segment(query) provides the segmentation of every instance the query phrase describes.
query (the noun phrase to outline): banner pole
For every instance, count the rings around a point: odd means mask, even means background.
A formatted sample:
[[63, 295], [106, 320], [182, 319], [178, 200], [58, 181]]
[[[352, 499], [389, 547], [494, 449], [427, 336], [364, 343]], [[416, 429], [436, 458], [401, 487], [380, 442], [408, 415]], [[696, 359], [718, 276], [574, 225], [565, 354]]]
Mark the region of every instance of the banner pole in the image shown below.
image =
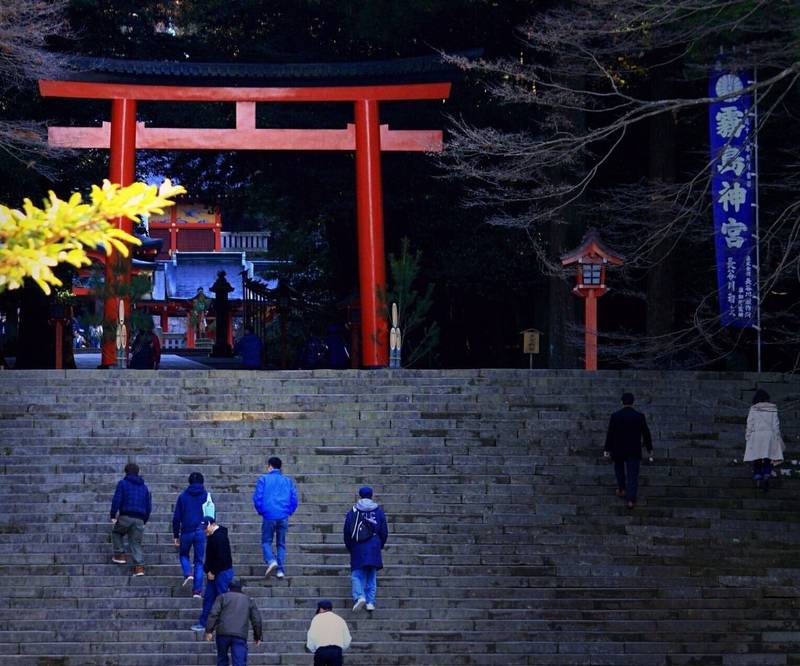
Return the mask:
[[[762, 373], [762, 332], [761, 319], [760, 242], [760, 222], [759, 189], [760, 183], [758, 157], [759, 150], [758, 123], [758, 88], [753, 90], [753, 156], [754, 198], [753, 204], [755, 217], [755, 227], [756, 275], [756, 291], [757, 295], [756, 302], [757, 368], [758, 373]], [[754, 64], [753, 73], [753, 84], [757, 83], [757, 73], [756, 68]]]

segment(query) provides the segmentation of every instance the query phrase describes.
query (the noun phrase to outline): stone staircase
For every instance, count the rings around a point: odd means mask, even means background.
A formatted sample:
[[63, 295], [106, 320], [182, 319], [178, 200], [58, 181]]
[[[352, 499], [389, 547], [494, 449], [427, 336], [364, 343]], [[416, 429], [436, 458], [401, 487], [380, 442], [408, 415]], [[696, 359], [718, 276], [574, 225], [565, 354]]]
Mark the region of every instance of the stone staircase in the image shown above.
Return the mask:
[[[191, 471], [202, 471], [216, 502], [220, 522], [229, 527], [237, 572], [263, 612], [266, 643], [251, 648], [249, 664], [311, 664], [303, 642], [318, 597], [329, 597], [350, 626], [355, 641], [345, 660], [349, 665], [454, 664], [501, 665], [800, 664], [800, 496], [799, 380], [783, 375], [498, 370], [250, 373], [235, 371], [0, 371], [0, 652], [2, 664], [127, 666], [215, 664], [214, 648], [188, 629], [199, 615], [199, 604], [182, 585], [170, 528], [171, 510]], [[389, 519], [390, 537], [378, 586], [378, 609], [370, 616], [350, 612], [349, 560], [341, 539], [341, 524], [359, 485], [371, 484]], [[633, 391], [653, 430], [657, 460], [643, 467], [639, 506], [631, 513], [614, 495], [613, 471], [601, 453], [607, 419], [624, 389]], [[302, 498], [289, 531], [286, 580], [263, 579], [259, 519], [250, 506], [253, 484], [271, 454], [280, 455]], [[145, 535], [147, 575], [137, 579], [111, 561], [108, 514], [112, 491], [129, 459], [138, 463], [154, 497], [154, 512]], [[756, 381], [779, 403], [789, 459], [768, 494], [754, 489], [741, 459], [745, 416]]]

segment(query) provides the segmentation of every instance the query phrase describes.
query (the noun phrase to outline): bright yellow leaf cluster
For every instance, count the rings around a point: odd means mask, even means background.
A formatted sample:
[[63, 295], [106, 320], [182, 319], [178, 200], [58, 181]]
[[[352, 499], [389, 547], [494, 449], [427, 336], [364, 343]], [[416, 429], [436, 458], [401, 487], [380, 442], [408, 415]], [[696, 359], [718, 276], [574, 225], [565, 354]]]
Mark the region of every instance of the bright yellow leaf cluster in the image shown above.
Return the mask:
[[92, 262], [86, 254], [86, 249], [102, 249], [110, 256], [115, 248], [124, 256], [129, 256], [126, 244], [139, 245], [141, 241], [111, 224], [113, 218], [124, 217], [137, 221], [144, 214], [163, 214], [163, 209], [174, 204], [171, 198], [186, 192], [182, 186], [173, 186], [168, 179], [159, 187], [138, 182], [123, 188], [106, 180], [101, 188], [93, 185], [89, 202], [83, 202], [81, 195], [75, 192], [68, 200], [60, 200], [52, 191], [41, 209], [35, 206], [26, 198], [22, 210], [12, 209], [0, 204], [0, 292], [19, 288], [25, 278], [31, 278], [49, 295], [51, 286], [62, 286], [61, 282], [52, 271], [53, 267], [65, 262], [77, 267], [88, 265]]

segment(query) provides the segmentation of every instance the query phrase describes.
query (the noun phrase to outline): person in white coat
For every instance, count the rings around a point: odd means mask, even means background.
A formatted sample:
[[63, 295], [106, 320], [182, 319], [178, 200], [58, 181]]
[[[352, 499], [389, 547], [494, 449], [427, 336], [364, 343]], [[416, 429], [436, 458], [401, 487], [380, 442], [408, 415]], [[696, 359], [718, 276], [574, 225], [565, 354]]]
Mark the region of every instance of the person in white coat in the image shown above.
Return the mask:
[[761, 483], [766, 490], [772, 471], [772, 464], [783, 460], [783, 453], [785, 445], [781, 435], [777, 406], [771, 402], [768, 393], [762, 389], [757, 389], [754, 395], [753, 403], [748, 413], [746, 431], [746, 448], [743, 461], [753, 463], [753, 480], [757, 483]]

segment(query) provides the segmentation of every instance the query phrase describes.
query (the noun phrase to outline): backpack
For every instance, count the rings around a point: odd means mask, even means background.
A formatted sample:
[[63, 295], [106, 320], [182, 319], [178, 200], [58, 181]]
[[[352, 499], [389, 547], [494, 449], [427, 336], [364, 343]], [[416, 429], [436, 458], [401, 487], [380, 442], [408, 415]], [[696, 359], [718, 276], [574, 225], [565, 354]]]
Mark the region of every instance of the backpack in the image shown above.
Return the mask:
[[216, 519], [215, 506], [210, 492], [207, 492], [207, 498], [202, 507], [203, 512], [203, 516], [209, 516]]
[[356, 516], [351, 536], [354, 542], [359, 543], [365, 542], [374, 536], [375, 536], [375, 528], [372, 523], [365, 519], [364, 514], [354, 508], [353, 510]]

